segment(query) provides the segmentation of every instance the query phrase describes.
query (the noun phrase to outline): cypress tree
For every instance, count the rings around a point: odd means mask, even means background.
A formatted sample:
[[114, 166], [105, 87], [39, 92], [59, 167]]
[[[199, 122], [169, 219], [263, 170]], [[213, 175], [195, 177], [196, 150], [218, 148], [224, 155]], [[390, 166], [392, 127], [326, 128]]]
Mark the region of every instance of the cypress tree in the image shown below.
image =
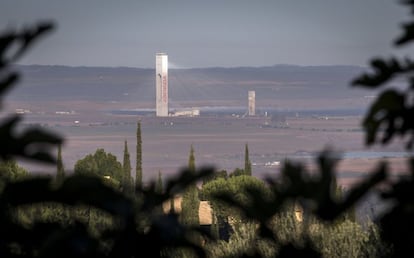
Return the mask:
[[[181, 206], [182, 207], [181, 214], [181, 223], [188, 225], [199, 225], [199, 205], [200, 203], [198, 193], [198, 189], [195, 183], [194, 183], [185, 190], [183, 194]], [[188, 163], [188, 168], [190, 172], [195, 173], [196, 171], [195, 162], [194, 149], [192, 145], [191, 145], [189, 158]]]
[[62, 153], [61, 146], [59, 143], [58, 147], [57, 162], [57, 171], [56, 178], [57, 182], [61, 182], [64, 178], [65, 176], [64, 167], [62, 159]]
[[162, 175], [161, 171], [158, 172], [158, 176], [155, 186], [155, 192], [159, 194], [162, 194], [163, 192], [163, 188]]
[[[45, 204], [41, 206], [43, 208], [39, 208], [39, 210], [34, 212], [39, 212], [40, 215], [45, 215], [45, 210], [49, 210], [54, 211], [54, 214], [59, 214], [58, 216], [60, 220], [60, 221], [64, 221], [66, 222], [68, 221], [70, 216], [69, 213], [68, 209], [62, 206], [55, 204]], [[58, 145], [57, 162], [57, 166], [56, 183], [59, 184], [63, 181], [65, 177], [65, 173], [64, 168], [62, 157], [62, 151], [61, 144]]]
[[131, 180], [131, 167], [130, 156], [127, 145], [127, 140], [125, 140], [124, 144], [123, 167], [123, 173], [122, 184], [124, 189], [128, 188], [130, 184]]
[[246, 175], [250, 175], [252, 174], [251, 163], [249, 156], [249, 152], [248, 145], [246, 142], [245, 147], [245, 157], [244, 172]]
[[142, 186], [142, 148], [141, 129], [141, 124], [139, 120], [137, 124], [136, 139], [136, 170], [135, 183], [136, 187], [141, 188]]
[[[162, 174], [160, 170], [158, 172], [158, 177], [155, 183], [154, 189], [155, 193], [160, 194], [161, 194], [165, 191], [163, 189]], [[160, 205], [160, 206], [155, 209], [155, 213], [159, 214], [163, 214], [164, 210], [163, 209], [163, 204]]]
[[192, 171], [190, 172], [195, 173], [195, 164], [194, 149], [192, 144], [190, 148], [190, 153], [188, 163], [188, 167], [189, 171]]

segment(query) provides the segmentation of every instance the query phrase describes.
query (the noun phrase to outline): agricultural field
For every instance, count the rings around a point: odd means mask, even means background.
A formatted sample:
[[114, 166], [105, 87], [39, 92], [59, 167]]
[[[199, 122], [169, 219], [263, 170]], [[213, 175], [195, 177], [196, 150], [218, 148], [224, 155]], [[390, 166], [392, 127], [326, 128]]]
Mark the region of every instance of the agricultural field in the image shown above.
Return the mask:
[[[131, 159], [133, 174], [135, 170], [136, 136], [137, 121], [141, 121], [144, 181], [153, 180], [160, 170], [165, 177], [171, 176], [187, 165], [190, 146], [194, 146], [197, 167], [212, 166], [219, 170], [224, 169], [230, 172], [237, 168], [244, 168], [244, 146], [248, 143], [250, 159], [252, 163], [253, 175], [258, 177], [277, 176], [286, 159], [306, 164], [310, 171], [315, 171], [315, 158], [318, 153], [327, 148], [338, 152], [338, 165], [337, 170], [339, 183], [346, 186], [354, 183], [374, 169], [379, 160], [388, 160], [396, 174], [406, 169], [405, 158], [406, 154], [398, 142], [390, 144], [384, 148], [375, 147], [367, 148], [364, 144], [364, 136], [360, 124], [362, 116], [299, 116], [286, 117], [284, 127], [273, 127], [269, 119], [262, 117], [247, 117], [243, 118], [231, 116], [203, 117], [170, 117], [162, 118], [150, 116], [112, 115], [98, 113], [94, 116], [78, 114], [57, 115], [53, 118], [46, 115], [28, 115], [25, 120], [27, 125], [41, 126], [60, 134], [66, 139], [62, 151], [65, 167], [69, 174], [76, 161], [100, 148], [112, 153], [121, 161], [123, 153], [124, 141], [127, 140]], [[32, 170], [41, 173], [53, 173], [56, 168], [23, 163]]]

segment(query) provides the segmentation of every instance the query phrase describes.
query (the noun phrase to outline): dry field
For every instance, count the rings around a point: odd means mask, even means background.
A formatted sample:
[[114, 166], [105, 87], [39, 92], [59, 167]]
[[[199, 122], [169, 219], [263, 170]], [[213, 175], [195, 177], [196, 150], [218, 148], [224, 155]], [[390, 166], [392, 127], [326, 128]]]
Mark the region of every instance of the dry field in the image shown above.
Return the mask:
[[[57, 132], [64, 136], [63, 157], [66, 170], [71, 172], [76, 161], [93, 152], [98, 148], [103, 148], [117, 156], [118, 160], [122, 161], [124, 143], [127, 139], [133, 171], [135, 171], [136, 123], [140, 119], [142, 127], [144, 181], [153, 180], [160, 170], [165, 177], [171, 177], [187, 164], [190, 145], [194, 146], [197, 166], [213, 166], [217, 169], [233, 170], [244, 166], [244, 145], [248, 143], [251, 160], [253, 164], [253, 175], [260, 177], [279, 174], [280, 166], [265, 166], [267, 162], [280, 161], [290, 159], [307, 164], [310, 170], [314, 170], [315, 164], [313, 156], [324, 149], [329, 148], [344, 154], [339, 162], [337, 171], [340, 184], [349, 185], [358, 181], [374, 168], [380, 159], [386, 159], [391, 162], [394, 173], [405, 171], [405, 159], [400, 157], [404, 151], [401, 144], [395, 143], [385, 148], [380, 147], [368, 148], [364, 145], [363, 133], [360, 127], [361, 116], [333, 117], [287, 117], [287, 128], [262, 127], [264, 118], [252, 119], [229, 117], [211, 118], [207, 117], [187, 118], [164, 118], [96, 114], [44, 115], [27, 115], [24, 121], [29, 124], [40, 124], [49, 130]], [[32, 171], [44, 173], [53, 173], [56, 168], [23, 162], [23, 165]], [[75, 126], [74, 121], [80, 121]]]

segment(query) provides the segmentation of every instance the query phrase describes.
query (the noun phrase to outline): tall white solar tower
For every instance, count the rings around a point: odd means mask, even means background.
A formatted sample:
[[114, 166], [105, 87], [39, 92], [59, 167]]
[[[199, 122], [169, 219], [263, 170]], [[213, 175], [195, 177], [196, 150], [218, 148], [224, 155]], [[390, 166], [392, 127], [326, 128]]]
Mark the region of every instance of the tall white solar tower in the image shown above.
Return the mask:
[[164, 53], [156, 53], [156, 116], [164, 117], [168, 115], [168, 55]]

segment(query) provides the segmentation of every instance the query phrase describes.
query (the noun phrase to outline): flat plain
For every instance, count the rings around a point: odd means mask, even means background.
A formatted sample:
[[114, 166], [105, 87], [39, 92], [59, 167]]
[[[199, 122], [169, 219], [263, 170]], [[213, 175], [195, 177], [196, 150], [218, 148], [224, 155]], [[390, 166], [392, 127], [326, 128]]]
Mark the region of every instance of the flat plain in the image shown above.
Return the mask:
[[[194, 147], [197, 167], [211, 166], [219, 170], [224, 169], [231, 173], [235, 168], [244, 168], [244, 147], [248, 144], [253, 175], [262, 178], [268, 176], [277, 176], [283, 163], [287, 159], [305, 164], [309, 171], [316, 171], [316, 156], [322, 151], [329, 148], [338, 154], [337, 172], [339, 183], [345, 186], [355, 183], [372, 171], [380, 160], [389, 160], [393, 173], [398, 173], [405, 170], [405, 153], [401, 143], [396, 142], [386, 146], [369, 147], [364, 145], [364, 134], [360, 125], [362, 116], [298, 116], [286, 117], [283, 126], [276, 127], [271, 124], [270, 118], [262, 117], [242, 117], [232, 116], [210, 117], [164, 117], [125, 115], [115, 115], [98, 113], [91, 117], [83, 117], [76, 114], [56, 115], [52, 117], [45, 115], [27, 115], [25, 120], [27, 125], [41, 126], [46, 129], [58, 133], [64, 137], [63, 158], [66, 170], [69, 174], [73, 170], [75, 162], [100, 148], [117, 156], [118, 160], [122, 162], [124, 143], [126, 139], [131, 158], [132, 172], [135, 172], [136, 152], [136, 136], [137, 122], [141, 121], [142, 148], [144, 181], [154, 180], [159, 171], [166, 177], [171, 177], [187, 165], [190, 147]], [[56, 168], [23, 162], [31, 171], [42, 173], [54, 173]]]

